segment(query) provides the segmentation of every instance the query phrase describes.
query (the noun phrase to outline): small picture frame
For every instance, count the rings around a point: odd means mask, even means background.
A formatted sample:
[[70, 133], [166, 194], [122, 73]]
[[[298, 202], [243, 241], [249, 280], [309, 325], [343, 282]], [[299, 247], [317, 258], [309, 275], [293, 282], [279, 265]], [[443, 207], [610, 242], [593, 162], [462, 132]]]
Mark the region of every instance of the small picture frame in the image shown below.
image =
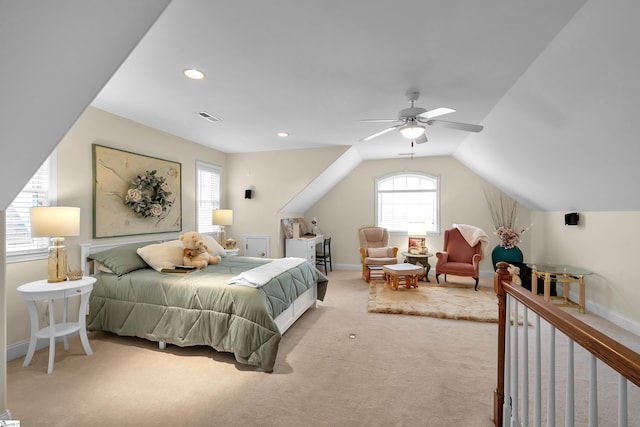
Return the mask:
[[408, 244], [408, 252], [412, 254], [422, 254], [427, 253], [426, 243], [426, 239], [423, 237], [409, 237]]

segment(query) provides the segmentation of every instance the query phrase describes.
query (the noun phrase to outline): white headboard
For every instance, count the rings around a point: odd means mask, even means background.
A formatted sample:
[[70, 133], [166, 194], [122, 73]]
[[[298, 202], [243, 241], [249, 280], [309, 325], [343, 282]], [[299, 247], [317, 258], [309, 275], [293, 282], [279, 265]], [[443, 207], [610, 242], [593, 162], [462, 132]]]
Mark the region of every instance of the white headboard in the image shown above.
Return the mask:
[[149, 244], [158, 243], [175, 239], [154, 239], [152, 240], [145, 240], [121, 242], [103, 244], [83, 243], [80, 244], [80, 265], [84, 275], [88, 275], [93, 273], [91, 266], [92, 261], [87, 259], [89, 255], [97, 253], [117, 247], [137, 243], [145, 243]]
[[[160, 239], [136, 240], [123, 242], [107, 243], [103, 244], [85, 243], [80, 243], [80, 256], [79, 265], [80, 265], [84, 275], [88, 275], [93, 273], [91, 266], [91, 261], [86, 258], [90, 255], [121, 246], [138, 243], [145, 243], [147, 244], [160, 243], [172, 240], [177, 240], [180, 235], [175, 235], [177, 236]], [[207, 234], [211, 235], [211, 233], [200, 233], [203, 234]]]

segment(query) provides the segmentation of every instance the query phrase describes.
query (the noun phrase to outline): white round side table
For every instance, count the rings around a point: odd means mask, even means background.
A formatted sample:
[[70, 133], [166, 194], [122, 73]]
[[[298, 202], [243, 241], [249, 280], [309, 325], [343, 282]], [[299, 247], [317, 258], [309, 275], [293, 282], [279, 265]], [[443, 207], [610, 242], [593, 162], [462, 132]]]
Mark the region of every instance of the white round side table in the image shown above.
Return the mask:
[[[65, 351], [69, 350], [68, 335], [78, 332], [86, 355], [93, 355], [87, 336], [86, 327], [86, 316], [88, 307], [89, 297], [96, 279], [86, 276], [78, 280], [50, 283], [46, 279], [20, 285], [17, 289], [27, 304], [30, 316], [31, 328], [31, 335], [28, 350], [23, 364], [24, 368], [29, 365], [33, 357], [38, 339], [49, 339], [49, 351], [48, 374], [52, 374], [55, 356], [55, 338], [63, 337]], [[75, 296], [81, 296], [78, 317], [78, 322], [67, 322], [68, 299]], [[48, 300], [49, 316], [49, 326], [39, 329], [39, 319], [36, 301]], [[64, 299], [62, 323], [56, 325], [55, 320], [54, 299]]]

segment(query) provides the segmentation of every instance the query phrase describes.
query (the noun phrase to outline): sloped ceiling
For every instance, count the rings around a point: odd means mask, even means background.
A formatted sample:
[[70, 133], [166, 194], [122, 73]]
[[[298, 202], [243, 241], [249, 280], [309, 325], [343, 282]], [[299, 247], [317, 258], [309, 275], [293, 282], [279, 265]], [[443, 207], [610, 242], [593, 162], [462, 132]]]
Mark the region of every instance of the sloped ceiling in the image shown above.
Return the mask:
[[0, 208], [5, 210], [93, 99], [165, 8], [169, 1], [146, 0], [82, 1], [26, 2], [1, 0], [0, 5], [0, 152], [1, 163], [0, 180], [3, 184], [0, 193]]
[[531, 65], [485, 119], [485, 131], [462, 144], [453, 155], [468, 166], [529, 206], [542, 210], [559, 211], [640, 211], [640, 198], [635, 186], [640, 180], [638, 133], [636, 127], [639, 112], [640, 86], [638, 79], [640, 68], [640, 27], [636, 24], [640, 12], [640, 3], [631, 1], [592, 1], [584, 6]]
[[[404, 93], [410, 88], [422, 91], [417, 104], [428, 109], [444, 106], [458, 109], [445, 119], [485, 125], [480, 135], [429, 126], [429, 142], [415, 147], [415, 156], [451, 155], [531, 208], [546, 210], [640, 210], [640, 201], [629, 189], [638, 178], [632, 119], [637, 110], [638, 51], [633, 44], [640, 34], [632, 19], [640, 10], [632, 0], [617, 0], [614, 7], [605, 0], [540, 1], [536, 2], [393, 0], [373, 3], [365, 0], [315, 2], [294, 0], [214, 2], [203, 0], [174, 0], [91, 104], [96, 107], [228, 153], [340, 145], [355, 147], [362, 159], [392, 158], [411, 149], [409, 142], [393, 132], [365, 143], [358, 140], [383, 128], [386, 124], [358, 123], [359, 119], [394, 118], [407, 104]], [[49, 59], [38, 64], [46, 78], [38, 85], [36, 99], [49, 100], [46, 123], [41, 123], [40, 130], [46, 136], [48, 127], [63, 122], [70, 126], [61, 94], [54, 89], [59, 62]], [[67, 46], [64, 63], [82, 62], [93, 40], [75, 37], [54, 20], [38, 20], [36, 33], [51, 46]], [[187, 67], [201, 68], [208, 76], [202, 81], [189, 81], [180, 74]], [[196, 115], [203, 110], [222, 119], [219, 123], [210, 123]], [[39, 53], [37, 41], [14, 45]], [[19, 107], [24, 119], [32, 117], [27, 104]], [[108, 75], [114, 63], [95, 65]], [[274, 135], [280, 129], [291, 133], [283, 140]], [[3, 69], [3, 81], [11, 80], [11, 73]], [[65, 5], [103, 4], [72, 1]], [[46, 146], [41, 161], [55, 144]]]

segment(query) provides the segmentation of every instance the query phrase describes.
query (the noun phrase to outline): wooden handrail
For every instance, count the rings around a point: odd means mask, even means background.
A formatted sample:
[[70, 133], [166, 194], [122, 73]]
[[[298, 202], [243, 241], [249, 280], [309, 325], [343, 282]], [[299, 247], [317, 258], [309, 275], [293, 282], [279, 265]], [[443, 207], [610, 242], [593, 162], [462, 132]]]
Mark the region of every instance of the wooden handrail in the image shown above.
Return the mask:
[[511, 283], [511, 276], [507, 270], [508, 264], [500, 261], [494, 279], [494, 287], [498, 300], [499, 321], [498, 348], [498, 380], [497, 387], [494, 393], [494, 421], [497, 426], [502, 426], [502, 407], [504, 388], [504, 368], [506, 316], [505, 302], [506, 294], [510, 295], [564, 334], [570, 339], [577, 343], [640, 388], [640, 355], [617, 341], [607, 336], [538, 296], [519, 286]]

